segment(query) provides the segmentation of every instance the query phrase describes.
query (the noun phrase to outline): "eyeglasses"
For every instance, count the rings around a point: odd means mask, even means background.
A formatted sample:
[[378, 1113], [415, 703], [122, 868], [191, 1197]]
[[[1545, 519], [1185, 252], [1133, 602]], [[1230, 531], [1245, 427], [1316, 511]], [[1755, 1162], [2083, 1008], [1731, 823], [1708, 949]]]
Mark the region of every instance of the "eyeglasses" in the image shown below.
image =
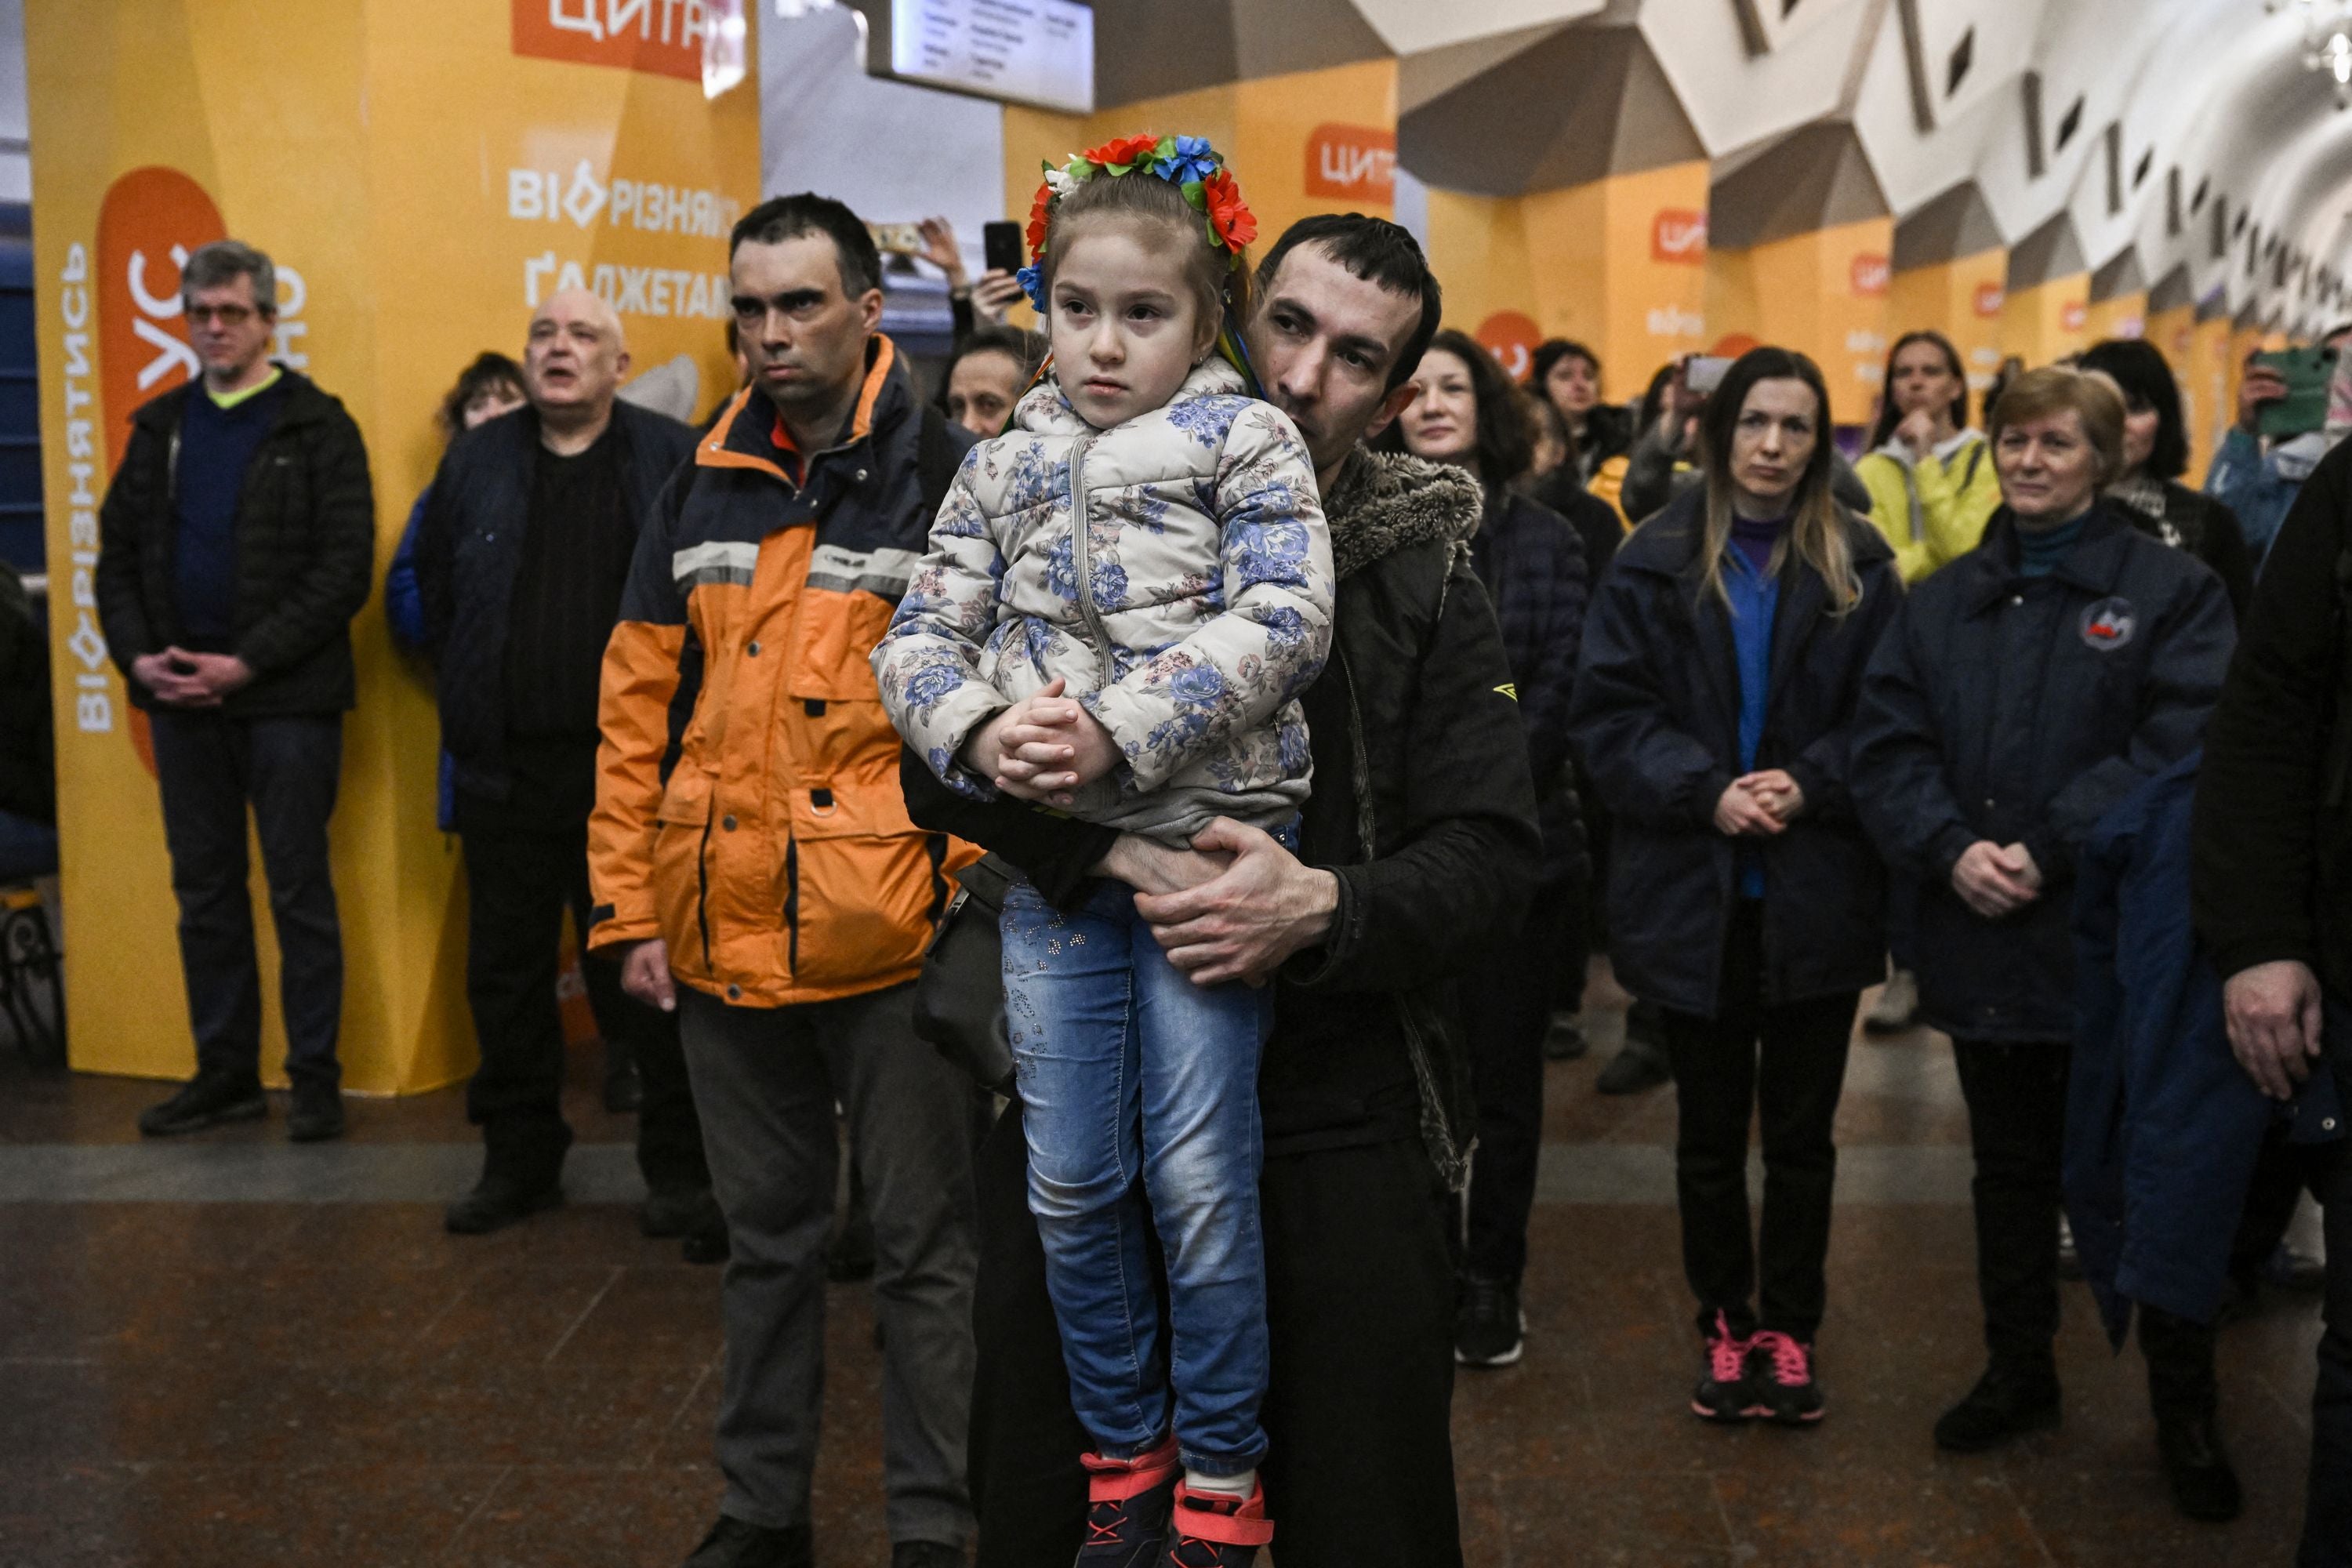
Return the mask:
[[234, 304], [205, 306], [191, 304], [185, 307], [184, 313], [191, 324], [202, 326], [209, 322], [226, 327], [242, 326], [257, 313], [250, 307]]

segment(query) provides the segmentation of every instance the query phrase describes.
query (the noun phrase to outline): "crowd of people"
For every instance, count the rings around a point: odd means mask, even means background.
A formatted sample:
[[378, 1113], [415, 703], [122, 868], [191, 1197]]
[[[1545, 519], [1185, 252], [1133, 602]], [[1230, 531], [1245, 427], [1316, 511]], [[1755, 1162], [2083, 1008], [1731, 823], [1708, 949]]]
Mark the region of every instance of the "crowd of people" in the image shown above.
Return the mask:
[[[2270, 1265], [2304, 1190], [2328, 1205], [2304, 1564], [2352, 1563], [2352, 1186], [2336, 1076], [2352, 1072], [2352, 829], [2351, 443], [2262, 428], [2284, 384], [2258, 364], [2204, 491], [2190, 489], [2180, 395], [2160, 352], [2129, 340], [2008, 376], [1976, 412], [1958, 353], [1931, 330], [1896, 340], [1876, 421], [1848, 460], [1818, 367], [1783, 347], [1660, 367], [1637, 406], [1611, 405], [1590, 348], [1546, 342], [1522, 387], [1444, 316], [1442, 285], [1403, 228], [1358, 215], [1306, 217], [1265, 247], [1223, 155], [1194, 137], [1131, 137], [1069, 159], [1037, 193], [1027, 268], [968, 283], [944, 224], [923, 226], [963, 329], [944, 364], [915, 366], [882, 331], [882, 259], [856, 214], [814, 194], [762, 202], [730, 237], [736, 386], [698, 430], [627, 403], [625, 324], [593, 292], [559, 291], [530, 315], [518, 359], [483, 353], [439, 410], [446, 449], [384, 584], [392, 636], [428, 671], [440, 714], [437, 819], [463, 846], [481, 1176], [446, 1213], [452, 1233], [495, 1233], [562, 1202], [564, 1040], [555, 984], [565, 914], [581, 934], [610, 1105], [636, 1111], [645, 1230], [726, 1265], [719, 1517], [690, 1565], [806, 1565], [842, 1126], [872, 1254], [893, 1568], [958, 1564], [1242, 1565], [1276, 1536], [1286, 1568], [1461, 1563], [1448, 1413], [1455, 1372], [1517, 1363], [1548, 1058], [1578, 1057], [1588, 958], [1604, 952], [1635, 1005], [1601, 1092], [1671, 1085], [1698, 1418], [1805, 1427], [1823, 1420], [1836, 1117], [1863, 994], [1885, 984], [1870, 1025], [1948, 1034], [1969, 1115], [1986, 1370], [1933, 1426], [1937, 1446], [1972, 1453], [2057, 1423], [2061, 1245], [2078, 1256], [2115, 1333], [2137, 1318], [2161, 1467], [2184, 1513], [2218, 1521], [2243, 1507], [2219, 1428], [2214, 1329], [2230, 1289]], [[140, 1124], [164, 1136], [266, 1115], [246, 823], [255, 823], [281, 951], [294, 1140], [338, 1137], [341, 948], [327, 847], [377, 526], [366, 447], [339, 401], [268, 354], [278, 292], [269, 258], [232, 239], [189, 256], [181, 286], [200, 379], [145, 405], [103, 505], [97, 593], [108, 640], [152, 733], [199, 1070]], [[1761, 1215], [1748, 1184], [1751, 1123], [1761, 1125]], [[1040, 331], [1001, 319], [1025, 293]]]

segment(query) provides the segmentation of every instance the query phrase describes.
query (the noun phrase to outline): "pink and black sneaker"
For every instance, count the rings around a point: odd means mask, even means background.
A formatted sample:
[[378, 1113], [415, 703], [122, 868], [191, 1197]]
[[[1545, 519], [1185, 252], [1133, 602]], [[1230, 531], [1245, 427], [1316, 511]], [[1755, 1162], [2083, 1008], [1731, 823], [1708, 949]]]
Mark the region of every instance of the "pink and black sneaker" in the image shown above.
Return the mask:
[[1158, 1568], [1168, 1542], [1168, 1523], [1182, 1469], [1172, 1436], [1158, 1448], [1129, 1459], [1114, 1459], [1090, 1453], [1082, 1458], [1089, 1478], [1087, 1536], [1076, 1559], [1076, 1568]]
[[1748, 1350], [1752, 1399], [1747, 1414], [1783, 1425], [1803, 1426], [1820, 1421], [1825, 1413], [1823, 1397], [1813, 1374], [1811, 1346], [1784, 1332], [1766, 1329], [1751, 1338]]
[[1265, 1516], [1263, 1483], [1255, 1486], [1247, 1500], [1216, 1493], [1194, 1493], [1180, 1482], [1171, 1520], [1168, 1553], [1162, 1568], [1246, 1568], [1255, 1562], [1257, 1549], [1270, 1542], [1275, 1526]]
[[1693, 1413], [1706, 1420], [1728, 1423], [1744, 1420], [1753, 1414], [1757, 1397], [1748, 1371], [1750, 1340], [1731, 1331], [1726, 1314], [1719, 1312], [1714, 1324], [1706, 1333], [1705, 1371], [1690, 1402]]

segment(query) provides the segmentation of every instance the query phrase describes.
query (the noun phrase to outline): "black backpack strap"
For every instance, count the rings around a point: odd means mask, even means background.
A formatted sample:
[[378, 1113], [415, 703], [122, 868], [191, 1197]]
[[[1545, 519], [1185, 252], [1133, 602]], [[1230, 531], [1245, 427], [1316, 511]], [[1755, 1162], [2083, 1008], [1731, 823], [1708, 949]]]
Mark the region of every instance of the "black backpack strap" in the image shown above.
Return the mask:
[[1988, 443], [1980, 440], [1971, 444], [1968, 462], [1959, 489], [1963, 493], [1971, 486], [1986, 449]]

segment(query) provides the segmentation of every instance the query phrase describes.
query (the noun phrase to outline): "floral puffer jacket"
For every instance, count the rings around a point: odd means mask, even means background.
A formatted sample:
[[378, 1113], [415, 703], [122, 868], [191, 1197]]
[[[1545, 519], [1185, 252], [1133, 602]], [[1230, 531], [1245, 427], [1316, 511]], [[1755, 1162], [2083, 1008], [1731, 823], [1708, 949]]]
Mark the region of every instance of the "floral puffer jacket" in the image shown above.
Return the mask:
[[883, 700], [899, 731], [948, 786], [986, 799], [994, 788], [957, 759], [969, 735], [1000, 710], [1059, 678], [1118, 742], [1124, 766], [1079, 792], [1073, 815], [1181, 845], [1217, 816], [1271, 828], [1295, 816], [1307, 795], [1311, 768], [1307, 730], [1297, 698], [1321, 670], [1328, 647], [1336, 573], [1311, 462], [1294, 425], [1273, 406], [1243, 395], [1240, 373], [1217, 357], [1195, 369], [1168, 405], [1104, 431], [1076, 415], [1050, 377], [1023, 399], [1008, 434], [981, 444], [966, 458], [873, 664]]

